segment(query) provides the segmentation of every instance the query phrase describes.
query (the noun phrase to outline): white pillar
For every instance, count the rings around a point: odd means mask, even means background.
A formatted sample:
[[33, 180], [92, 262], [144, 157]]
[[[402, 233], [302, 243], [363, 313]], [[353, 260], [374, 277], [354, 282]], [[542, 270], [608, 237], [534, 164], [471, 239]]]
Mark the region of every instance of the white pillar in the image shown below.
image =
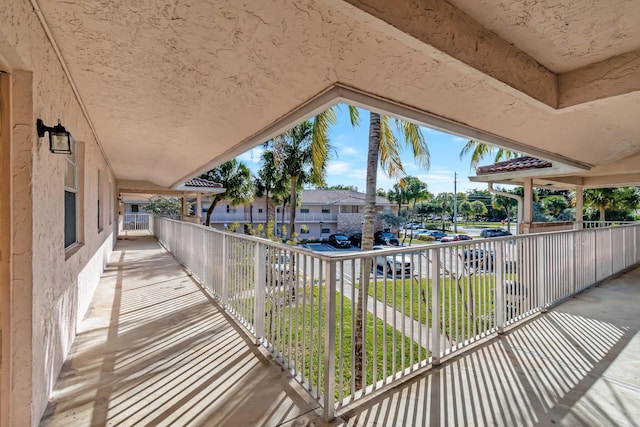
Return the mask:
[[196, 198], [196, 216], [199, 224], [202, 224], [202, 195], [201, 193], [197, 193]]
[[521, 234], [528, 234], [531, 227], [531, 223], [533, 222], [533, 193], [532, 178], [525, 178], [523, 183], [524, 189], [523, 212], [522, 223], [520, 227]]
[[573, 229], [582, 229], [583, 227], [583, 186], [577, 186], [575, 190], [577, 195], [575, 197], [576, 201], [575, 205], [576, 215], [576, 221]]
[[184, 219], [188, 214], [188, 209], [187, 194], [188, 193], [184, 192], [182, 198], [182, 217], [183, 221]]

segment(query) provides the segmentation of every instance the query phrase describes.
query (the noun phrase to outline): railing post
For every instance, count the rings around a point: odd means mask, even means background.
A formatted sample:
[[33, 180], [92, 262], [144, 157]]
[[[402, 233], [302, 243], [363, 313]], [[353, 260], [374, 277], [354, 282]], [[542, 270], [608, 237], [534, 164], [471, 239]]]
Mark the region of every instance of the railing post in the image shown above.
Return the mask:
[[[222, 306], [226, 309], [228, 302], [229, 286], [228, 279], [228, 275], [229, 261], [227, 256], [228, 254], [228, 242], [227, 235], [223, 233], [222, 240], [222, 288], [221, 293], [222, 291], [221, 300]], [[256, 287], [257, 289], [257, 282]]]
[[[331, 260], [326, 263], [325, 288], [325, 315], [324, 324], [325, 330], [324, 339], [324, 383], [323, 398], [324, 402], [323, 413], [323, 417], [326, 422], [332, 421], [335, 417], [335, 407], [334, 403], [335, 397], [335, 351], [336, 345], [335, 341], [336, 337], [336, 278], [337, 272], [336, 265], [336, 261]], [[363, 294], [360, 294], [361, 299]]]
[[546, 244], [544, 235], [540, 235], [538, 238], [538, 255], [539, 259], [537, 276], [537, 282], [539, 287], [538, 291], [539, 295], [539, 306], [542, 312], [547, 312], [546, 293]]
[[432, 301], [432, 321], [431, 323], [432, 365], [436, 366], [440, 364], [441, 350], [441, 305], [440, 301], [441, 297], [440, 274], [440, 248], [436, 248], [432, 250], [431, 275], [432, 285], [431, 283]]
[[[261, 243], [257, 243], [255, 249], [254, 272], [254, 322], [256, 341], [256, 345], [259, 345], [261, 339], [264, 335], [265, 307], [265, 285], [266, 287], [265, 276], [266, 251], [265, 245]], [[226, 289], [225, 285], [222, 289]]]
[[613, 242], [613, 227], [609, 227], [609, 253], [611, 269], [609, 273], [609, 275], [613, 275], [614, 273], [614, 258], [613, 253], [614, 249]]
[[575, 297], [577, 293], [577, 261], [578, 257], [576, 251], [577, 253], [577, 246], [576, 242], [577, 236], [575, 232], [570, 234], [571, 238], [571, 246], [570, 251], [571, 255], [570, 258], [572, 265], [572, 280], [573, 284], [572, 297], [576, 298]]
[[[495, 242], [495, 257], [496, 259], [494, 295], [496, 318], [496, 325], [498, 334], [504, 333], [505, 317], [505, 289], [504, 270], [506, 263], [504, 252], [503, 241]], [[521, 265], [516, 265], [515, 268], [521, 268]]]

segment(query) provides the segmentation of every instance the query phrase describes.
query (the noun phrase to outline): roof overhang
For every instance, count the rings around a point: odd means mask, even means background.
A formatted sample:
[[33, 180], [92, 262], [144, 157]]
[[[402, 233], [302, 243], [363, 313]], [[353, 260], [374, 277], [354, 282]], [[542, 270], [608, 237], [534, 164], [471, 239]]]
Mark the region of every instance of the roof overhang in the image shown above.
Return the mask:
[[624, 161], [640, 152], [640, 11], [640, 1], [557, 0], [551, 8], [546, 2], [475, 0], [284, 0], [280, 2], [251, 2], [240, 5], [232, 0], [209, 2], [186, 0], [161, 8], [154, 2], [62, 2], [51, 0], [30, 0], [29, 12], [1, 15], [0, 56], [19, 58], [13, 64], [42, 60], [29, 41], [48, 36], [75, 97], [90, 127], [69, 130], [83, 140], [96, 138], [118, 180], [147, 181], [164, 188], [176, 188], [181, 183], [265, 141], [293, 125], [338, 102], [346, 102], [584, 170], [622, 162], [619, 175], [640, 174], [640, 165]]

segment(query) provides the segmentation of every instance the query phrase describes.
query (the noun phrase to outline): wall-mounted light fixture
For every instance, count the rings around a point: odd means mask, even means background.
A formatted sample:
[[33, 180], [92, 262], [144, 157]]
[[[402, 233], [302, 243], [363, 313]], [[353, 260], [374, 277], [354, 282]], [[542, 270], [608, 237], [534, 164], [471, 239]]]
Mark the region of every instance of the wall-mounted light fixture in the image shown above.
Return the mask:
[[59, 119], [57, 125], [53, 127], [46, 126], [41, 119], [37, 119], [37, 131], [40, 138], [44, 137], [45, 132], [49, 133], [50, 150], [52, 153], [69, 154], [71, 153], [71, 144], [70, 133], [61, 124]]

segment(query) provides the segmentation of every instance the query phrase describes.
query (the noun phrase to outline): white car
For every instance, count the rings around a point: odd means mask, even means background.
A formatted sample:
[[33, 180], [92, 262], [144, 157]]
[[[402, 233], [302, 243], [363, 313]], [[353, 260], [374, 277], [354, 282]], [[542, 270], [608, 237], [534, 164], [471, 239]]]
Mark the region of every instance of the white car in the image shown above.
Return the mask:
[[[408, 253], [404, 254], [401, 253], [391, 254], [384, 256], [376, 256], [376, 269], [378, 273], [390, 275], [395, 274], [399, 276], [407, 275], [408, 276], [412, 274], [411, 261], [411, 255]], [[387, 249], [388, 247], [377, 245], [373, 246], [373, 250]]]

